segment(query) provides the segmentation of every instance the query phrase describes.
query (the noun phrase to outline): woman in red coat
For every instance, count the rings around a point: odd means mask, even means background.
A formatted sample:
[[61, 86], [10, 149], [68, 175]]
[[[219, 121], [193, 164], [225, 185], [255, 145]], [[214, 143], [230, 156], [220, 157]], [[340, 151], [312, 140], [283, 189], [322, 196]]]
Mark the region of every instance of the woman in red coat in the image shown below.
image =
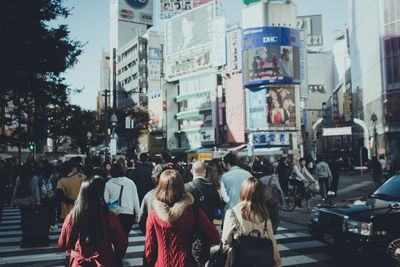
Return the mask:
[[70, 259], [70, 266], [74, 267], [79, 266], [99, 266], [112, 267], [116, 266], [116, 260], [123, 257], [126, 251], [128, 244], [128, 240], [118, 219], [114, 213], [109, 211], [108, 207], [103, 198], [105, 184], [102, 179], [93, 179], [91, 180], [82, 182], [80, 192], [74, 207], [70, 213], [65, 219], [58, 243], [59, 248], [64, 251], [71, 250]]
[[[194, 220], [192, 204], [195, 202], [193, 196], [185, 191], [183, 179], [177, 170], [166, 170], [161, 175], [155, 194], [155, 199], [153, 203], [153, 209], [149, 214], [146, 225], [146, 238], [145, 245], [144, 266], [173, 267], [189, 267], [196, 266], [191, 253], [191, 246], [194, 228]], [[220, 236], [218, 230], [209, 221], [203, 211], [199, 208], [198, 225], [211, 244], [219, 244], [220, 240]]]

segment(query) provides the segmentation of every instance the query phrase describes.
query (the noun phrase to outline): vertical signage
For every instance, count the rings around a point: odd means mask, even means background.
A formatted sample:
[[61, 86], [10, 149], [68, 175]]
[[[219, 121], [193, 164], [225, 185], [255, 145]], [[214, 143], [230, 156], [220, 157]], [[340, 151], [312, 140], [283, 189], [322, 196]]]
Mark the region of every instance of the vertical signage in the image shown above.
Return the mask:
[[250, 122], [249, 120], [250, 126], [250, 128], [259, 128], [266, 127], [266, 90], [263, 88], [259, 89], [253, 90], [249, 90], [249, 107], [248, 107]]

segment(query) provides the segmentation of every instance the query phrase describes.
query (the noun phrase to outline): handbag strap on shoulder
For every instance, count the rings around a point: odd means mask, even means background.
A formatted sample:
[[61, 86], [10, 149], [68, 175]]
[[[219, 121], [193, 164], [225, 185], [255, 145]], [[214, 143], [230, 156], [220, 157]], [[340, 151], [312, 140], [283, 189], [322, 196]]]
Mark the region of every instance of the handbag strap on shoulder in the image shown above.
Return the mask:
[[232, 207], [232, 211], [234, 216], [234, 220], [236, 225], [238, 229], [240, 234], [241, 234], [241, 226], [238, 218], [236, 213], [234, 209]]

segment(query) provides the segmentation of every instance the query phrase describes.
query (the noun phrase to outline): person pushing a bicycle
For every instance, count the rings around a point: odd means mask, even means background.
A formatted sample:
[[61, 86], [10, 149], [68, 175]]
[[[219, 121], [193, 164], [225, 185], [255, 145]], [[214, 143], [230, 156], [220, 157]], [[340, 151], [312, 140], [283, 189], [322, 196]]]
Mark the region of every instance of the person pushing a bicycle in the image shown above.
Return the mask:
[[291, 177], [292, 181], [296, 187], [296, 204], [298, 207], [302, 207], [302, 199], [304, 198], [305, 192], [305, 186], [304, 188], [305, 182], [309, 184], [314, 183], [318, 184], [318, 182], [309, 172], [306, 167], [306, 162], [305, 158], [300, 158], [297, 164], [294, 165], [292, 170]]

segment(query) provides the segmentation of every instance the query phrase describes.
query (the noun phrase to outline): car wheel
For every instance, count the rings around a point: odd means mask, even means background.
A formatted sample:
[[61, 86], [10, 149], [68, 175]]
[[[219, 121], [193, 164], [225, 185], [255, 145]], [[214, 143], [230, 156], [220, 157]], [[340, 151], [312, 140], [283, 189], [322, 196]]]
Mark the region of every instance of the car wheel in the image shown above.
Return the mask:
[[395, 264], [400, 264], [400, 238], [392, 241], [387, 247], [386, 252], [391, 258]]

